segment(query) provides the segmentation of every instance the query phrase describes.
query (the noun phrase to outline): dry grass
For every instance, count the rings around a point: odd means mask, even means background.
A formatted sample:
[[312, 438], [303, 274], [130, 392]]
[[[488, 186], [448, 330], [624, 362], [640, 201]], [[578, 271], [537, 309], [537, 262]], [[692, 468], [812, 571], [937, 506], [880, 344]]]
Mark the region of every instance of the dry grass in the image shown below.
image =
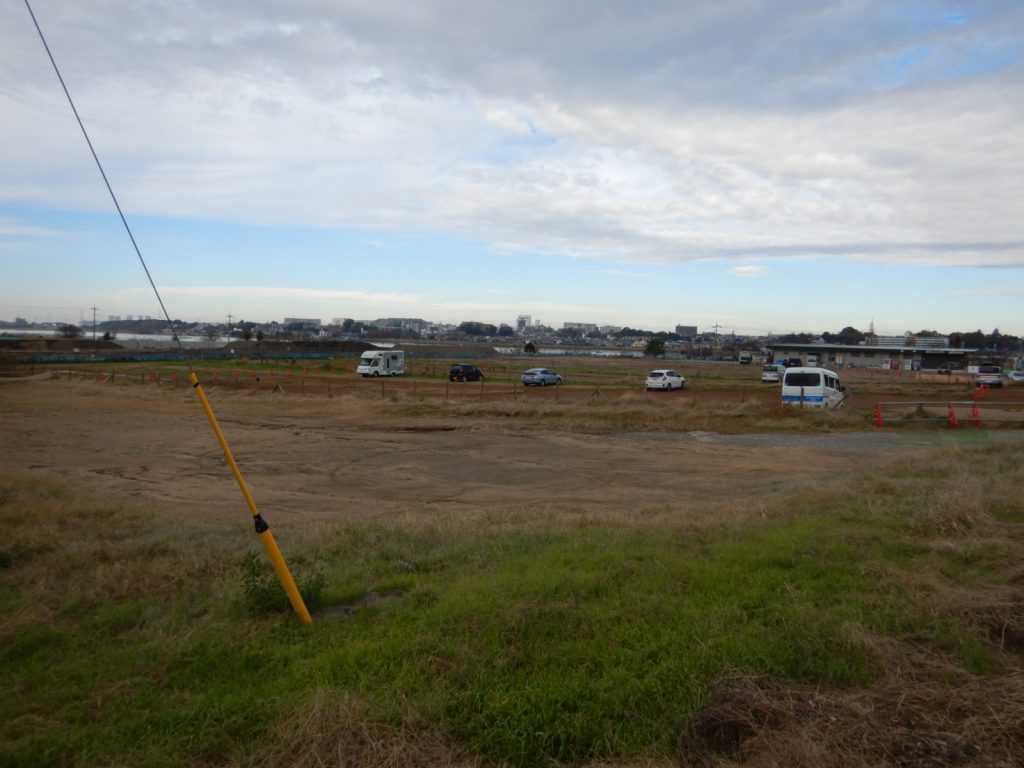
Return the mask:
[[725, 675], [714, 686], [704, 707], [689, 721], [678, 753], [682, 764], [696, 768], [738, 766], [792, 766], [796, 768], [868, 768], [875, 765], [926, 768], [953, 765], [1016, 768], [1024, 746], [1024, 674], [1018, 668], [999, 678], [980, 680], [934, 654], [905, 645], [891, 647], [887, 676], [868, 689], [824, 690], [789, 685], [736, 672]]
[[243, 762], [228, 764], [253, 768], [276, 768], [280, 766], [299, 768], [477, 768], [483, 765], [481, 760], [462, 749], [451, 739], [430, 729], [410, 718], [395, 724], [387, 724], [373, 714], [369, 706], [345, 694], [325, 690], [317, 693], [293, 714], [279, 723], [267, 740], [273, 746], [269, 749], [261, 748]]

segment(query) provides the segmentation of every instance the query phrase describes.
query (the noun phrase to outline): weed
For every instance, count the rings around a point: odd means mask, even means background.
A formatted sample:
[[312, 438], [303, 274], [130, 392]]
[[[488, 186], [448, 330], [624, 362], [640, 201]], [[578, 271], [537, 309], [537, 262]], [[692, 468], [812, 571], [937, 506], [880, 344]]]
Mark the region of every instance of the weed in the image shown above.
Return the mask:
[[[243, 558], [241, 564], [244, 597], [247, 608], [254, 615], [269, 614], [292, 610], [287, 596], [275, 572], [267, 568], [263, 559], [254, 551], [249, 550]], [[308, 610], [314, 611], [322, 604], [326, 581], [321, 570], [316, 569], [304, 576], [293, 577]]]

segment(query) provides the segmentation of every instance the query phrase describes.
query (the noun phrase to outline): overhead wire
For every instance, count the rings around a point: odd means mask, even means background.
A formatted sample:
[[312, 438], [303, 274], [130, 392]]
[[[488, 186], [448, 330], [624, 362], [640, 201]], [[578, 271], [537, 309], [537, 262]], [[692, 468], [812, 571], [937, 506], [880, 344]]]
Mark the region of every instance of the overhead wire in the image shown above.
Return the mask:
[[[222, 449], [225, 457], [254, 519], [255, 529], [263, 544], [294, 611], [303, 624], [312, 624], [312, 618], [267, 523], [259, 511], [217, 421], [196, 374], [186, 356], [185, 361], [193, 389]], [[173, 323], [134, 236], [74, 102], [29, 1], [24, 0], [27, 9], [102, 178], [170, 329], [174, 340], [180, 350], [184, 351], [183, 343], [174, 329]]]

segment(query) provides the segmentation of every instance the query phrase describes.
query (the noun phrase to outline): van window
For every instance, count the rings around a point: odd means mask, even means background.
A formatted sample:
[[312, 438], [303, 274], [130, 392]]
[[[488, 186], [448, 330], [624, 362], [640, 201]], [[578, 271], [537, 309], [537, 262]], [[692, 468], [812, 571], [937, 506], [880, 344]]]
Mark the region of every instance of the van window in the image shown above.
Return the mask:
[[821, 374], [808, 372], [787, 372], [785, 378], [785, 386], [810, 387], [816, 387], [821, 385]]
[[1002, 370], [998, 365], [984, 364], [979, 366], [978, 371], [979, 374], [1001, 374]]

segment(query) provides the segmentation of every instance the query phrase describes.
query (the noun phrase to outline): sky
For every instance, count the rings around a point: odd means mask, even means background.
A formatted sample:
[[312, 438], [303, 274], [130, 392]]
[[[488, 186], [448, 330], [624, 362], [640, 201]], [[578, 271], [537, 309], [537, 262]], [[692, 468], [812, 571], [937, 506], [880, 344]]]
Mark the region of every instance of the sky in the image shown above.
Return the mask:
[[142, 268], [23, 0], [0, 0], [0, 319], [69, 322], [113, 316], [162, 316], [149, 276], [172, 318], [187, 320], [416, 317], [439, 322], [510, 323], [522, 314], [554, 327], [575, 321], [668, 331], [678, 324], [745, 334], [836, 331], [846, 326], [892, 334], [922, 330], [1024, 333], [1024, 7], [1018, 0], [842, 0], [583, 1], [393, 0], [94, 0], [29, 0], [145, 262]]

